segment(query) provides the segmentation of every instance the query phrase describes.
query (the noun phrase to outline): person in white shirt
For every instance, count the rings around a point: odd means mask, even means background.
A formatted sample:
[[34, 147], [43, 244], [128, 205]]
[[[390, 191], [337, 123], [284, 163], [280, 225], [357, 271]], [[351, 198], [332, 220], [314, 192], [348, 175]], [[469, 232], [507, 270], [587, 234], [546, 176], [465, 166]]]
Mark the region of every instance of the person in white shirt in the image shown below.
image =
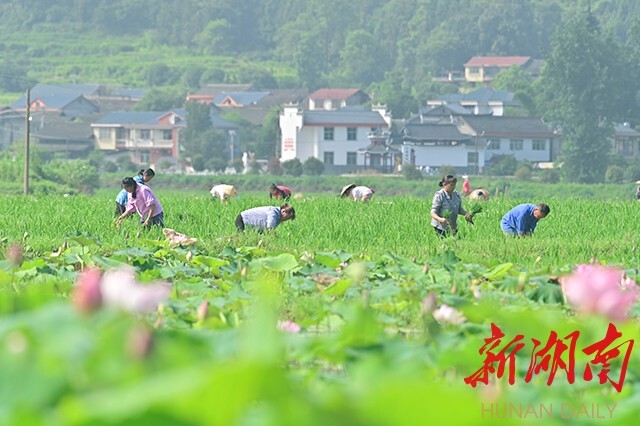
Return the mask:
[[355, 186], [355, 184], [351, 184], [344, 187], [341, 193], [341, 197], [345, 197], [350, 196], [356, 202], [359, 200], [365, 203], [369, 201], [372, 197], [375, 192], [373, 188], [368, 187], [364, 186]]
[[236, 227], [239, 232], [243, 231], [248, 227], [257, 229], [261, 234], [265, 229], [267, 230], [274, 229], [282, 222], [289, 220], [295, 219], [295, 209], [287, 204], [285, 204], [280, 207], [274, 206], [255, 207], [241, 212], [237, 217], [235, 223]]
[[225, 202], [232, 197], [237, 197], [238, 194], [237, 191], [233, 185], [221, 184], [213, 186], [210, 191], [211, 195], [216, 198], [219, 198], [221, 202]]

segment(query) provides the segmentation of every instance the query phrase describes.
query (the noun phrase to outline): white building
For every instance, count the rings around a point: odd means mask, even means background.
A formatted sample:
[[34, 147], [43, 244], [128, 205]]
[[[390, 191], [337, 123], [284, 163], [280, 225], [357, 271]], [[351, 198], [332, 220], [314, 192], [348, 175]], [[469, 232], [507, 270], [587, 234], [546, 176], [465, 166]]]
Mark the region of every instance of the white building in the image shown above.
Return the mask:
[[525, 160], [535, 163], [551, 162], [555, 160], [557, 137], [538, 117], [507, 117], [479, 116], [468, 114], [457, 116], [420, 116], [406, 122], [402, 132], [402, 141], [403, 163], [421, 167], [437, 168], [445, 165], [452, 166], [462, 172], [477, 174], [481, 174], [486, 164], [491, 164], [492, 159], [501, 156], [512, 156], [519, 161]]
[[427, 106], [430, 108], [441, 106], [461, 107], [475, 115], [485, 115], [504, 116], [506, 107], [518, 105], [513, 98], [513, 93], [502, 90], [495, 90], [488, 88], [481, 88], [468, 93], [454, 93], [441, 96], [434, 100], [427, 101]]
[[384, 106], [375, 106], [371, 109], [360, 107], [345, 108], [334, 111], [319, 110], [305, 111], [299, 109], [297, 105], [287, 105], [280, 116], [281, 144], [281, 160], [285, 161], [297, 158], [302, 162], [313, 156], [325, 163], [325, 170], [329, 172], [342, 172], [353, 171], [364, 166], [364, 154], [360, 150], [370, 145], [369, 133], [378, 130], [389, 130], [391, 123], [391, 117]]

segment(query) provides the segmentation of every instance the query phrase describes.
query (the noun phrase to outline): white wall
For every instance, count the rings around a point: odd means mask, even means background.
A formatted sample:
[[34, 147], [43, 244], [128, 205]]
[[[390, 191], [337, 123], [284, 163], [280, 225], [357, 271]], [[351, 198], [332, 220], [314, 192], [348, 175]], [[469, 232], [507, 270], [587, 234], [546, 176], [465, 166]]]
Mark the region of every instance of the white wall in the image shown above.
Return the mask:
[[[403, 163], [409, 164], [411, 159], [411, 149], [415, 149], [415, 165], [420, 166], [439, 167], [443, 165], [450, 165], [456, 167], [469, 167], [468, 161], [468, 152], [476, 152], [475, 147], [466, 145], [448, 146], [427, 146], [403, 144], [402, 153], [403, 151]], [[485, 163], [484, 151], [481, 147], [478, 151], [479, 163], [481, 169]]]
[[[510, 150], [510, 139], [500, 139], [500, 149], [498, 150], [486, 149], [486, 160], [489, 161], [492, 157], [502, 155], [512, 155], [519, 161], [525, 160], [535, 162], [542, 162], [551, 161], [551, 139], [539, 139], [541, 140], [545, 140], [545, 151], [532, 150], [533, 139], [523, 139], [523, 150]], [[488, 138], [486, 143], [488, 144], [488, 140], [492, 138]]]
[[298, 150], [298, 134], [302, 127], [302, 115], [298, 110], [297, 106], [285, 107], [283, 113], [280, 115], [279, 124], [281, 132], [281, 160], [284, 161], [290, 160], [296, 158]]

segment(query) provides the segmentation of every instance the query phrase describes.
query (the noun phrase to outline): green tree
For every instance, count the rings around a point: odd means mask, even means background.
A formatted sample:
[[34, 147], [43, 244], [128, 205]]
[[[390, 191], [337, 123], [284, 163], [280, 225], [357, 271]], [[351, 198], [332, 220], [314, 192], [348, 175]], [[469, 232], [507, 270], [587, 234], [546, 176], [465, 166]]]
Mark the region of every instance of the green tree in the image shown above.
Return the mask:
[[293, 158], [295, 159], [284, 161], [282, 164], [282, 169], [285, 175], [296, 176], [301, 176], [303, 173], [303, 167], [301, 161], [297, 158]]
[[218, 55], [228, 53], [230, 49], [232, 41], [229, 38], [231, 31], [230, 23], [225, 19], [217, 19], [208, 23], [201, 33], [197, 34], [194, 38], [194, 42], [199, 46], [203, 54], [212, 55]]
[[324, 163], [318, 159], [314, 157], [310, 157], [304, 161], [303, 165], [303, 174], [311, 176], [317, 176], [321, 175], [324, 171]]
[[255, 148], [255, 152], [258, 158], [272, 158], [276, 153], [276, 148], [280, 140], [279, 115], [280, 112], [278, 108], [274, 107], [269, 112], [265, 118], [262, 126], [259, 132], [259, 143]]
[[166, 111], [175, 108], [182, 108], [186, 94], [182, 89], [171, 87], [167, 88], [155, 88], [148, 90], [145, 94], [143, 99], [135, 105], [134, 109], [137, 111]]
[[321, 47], [316, 36], [312, 34], [303, 34], [299, 42], [294, 58], [295, 67], [300, 81], [303, 86], [310, 91], [315, 90], [321, 86], [323, 82], [322, 77], [322, 73], [324, 65], [321, 54]]
[[582, 183], [602, 182], [608, 165], [608, 156], [614, 121], [623, 118], [629, 105], [633, 103], [629, 96], [635, 97], [634, 91], [629, 91], [625, 57], [620, 47], [610, 34], [603, 34], [594, 18], [589, 14], [583, 14], [574, 18], [559, 28], [553, 39], [553, 49], [543, 70], [542, 81], [545, 117], [549, 121], [555, 123], [562, 127], [563, 136], [562, 155], [564, 162], [562, 170], [566, 179]]
[[350, 32], [347, 36], [344, 46], [340, 53], [341, 61], [341, 68], [339, 73], [345, 84], [350, 85], [355, 85], [368, 86], [375, 81], [381, 80], [384, 74], [384, 69], [385, 63], [380, 46], [374, 36], [366, 31], [359, 29]]
[[523, 70], [520, 66], [514, 65], [505, 70], [498, 73], [492, 82], [492, 87], [497, 90], [505, 90], [514, 93], [514, 99], [531, 115], [535, 115], [537, 108], [535, 98], [534, 80], [530, 73]]

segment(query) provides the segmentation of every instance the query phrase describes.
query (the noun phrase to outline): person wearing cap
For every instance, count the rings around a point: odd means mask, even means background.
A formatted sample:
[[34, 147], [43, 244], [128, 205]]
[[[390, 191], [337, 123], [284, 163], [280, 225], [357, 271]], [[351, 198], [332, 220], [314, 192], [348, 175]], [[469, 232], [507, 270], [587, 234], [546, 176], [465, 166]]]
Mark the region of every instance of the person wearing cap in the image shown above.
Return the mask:
[[281, 199], [288, 201], [290, 199], [292, 192], [289, 188], [281, 185], [277, 185], [274, 183], [272, 183], [269, 188], [269, 198], [272, 199], [272, 198]]
[[356, 203], [359, 199], [364, 203], [368, 202], [372, 197], [375, 192], [373, 188], [368, 187], [364, 186], [356, 186], [354, 183], [349, 185], [345, 186], [341, 192], [341, 197], [351, 196]]
[[456, 235], [458, 229], [457, 224], [458, 215], [464, 215], [467, 222], [472, 220], [473, 214], [465, 210], [462, 206], [462, 200], [460, 194], [455, 190], [457, 182], [457, 178], [452, 175], [444, 175], [442, 179], [438, 184], [442, 189], [438, 190], [434, 195], [430, 214], [432, 219], [431, 223], [437, 235], [444, 238], [450, 234]]
[[255, 207], [241, 212], [236, 218], [235, 224], [238, 232], [242, 232], [247, 228], [254, 228], [260, 233], [264, 232], [265, 229], [268, 230], [274, 229], [282, 222], [295, 219], [295, 209], [287, 204], [285, 204], [280, 207], [274, 206]]
[[219, 198], [221, 202], [225, 202], [232, 197], [237, 197], [238, 194], [237, 191], [233, 185], [221, 184], [212, 187], [210, 191], [211, 195], [215, 198]]
[[488, 190], [480, 188], [481, 189], [476, 189], [472, 191], [469, 195], [469, 199], [475, 201], [480, 201], [478, 200], [487, 201], [489, 200], [489, 194]]

